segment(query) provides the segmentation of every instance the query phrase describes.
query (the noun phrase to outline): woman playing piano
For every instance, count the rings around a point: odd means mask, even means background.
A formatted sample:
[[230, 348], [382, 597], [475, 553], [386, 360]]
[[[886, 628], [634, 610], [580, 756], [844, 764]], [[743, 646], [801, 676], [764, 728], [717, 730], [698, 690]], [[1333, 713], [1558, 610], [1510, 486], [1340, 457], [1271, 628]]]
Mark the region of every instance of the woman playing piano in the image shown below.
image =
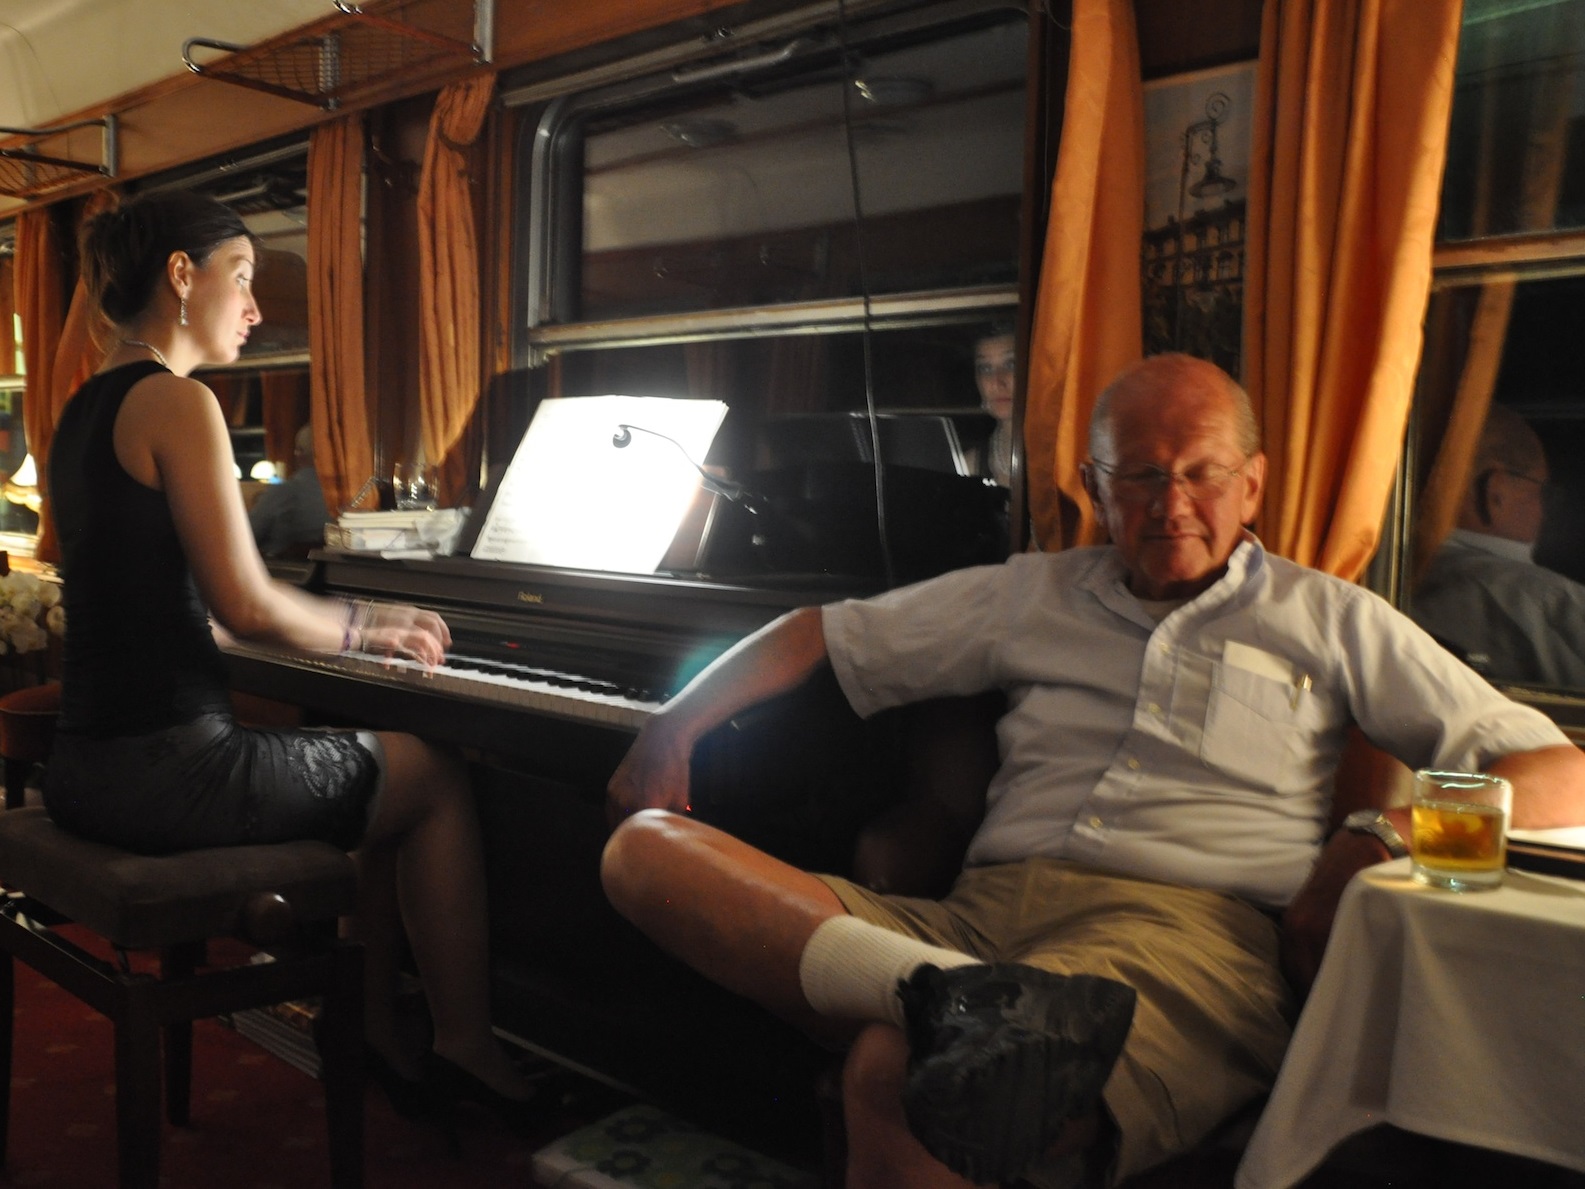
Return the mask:
[[[62, 545], [69, 633], [63, 660], [64, 704], [57, 745], [46, 776], [45, 805], [55, 821], [80, 834], [144, 853], [307, 838], [327, 839], [357, 854], [361, 891], [353, 925], [366, 944], [366, 1020], [370, 1062], [403, 1109], [469, 1096], [510, 1117], [527, 1102], [529, 1087], [489, 1030], [486, 916], [479, 831], [462, 763], [411, 736], [384, 732], [251, 729], [233, 719], [224, 663], [209, 620], [236, 637], [325, 653], [356, 650], [438, 663], [450, 639], [445, 623], [432, 612], [398, 606], [352, 609], [271, 581], [257, 551], [237, 483], [227, 427], [212, 391], [189, 375], [196, 367], [234, 362], [260, 314], [251, 291], [256, 246], [238, 215], [210, 197], [166, 191], [138, 198], [93, 220], [84, 234], [82, 261], [88, 286], [116, 333], [103, 367], [74, 394], [61, 415], [50, 455], [50, 495]], [[395, 995], [404, 923], [434, 1021], [432, 1050], [402, 1042]]]

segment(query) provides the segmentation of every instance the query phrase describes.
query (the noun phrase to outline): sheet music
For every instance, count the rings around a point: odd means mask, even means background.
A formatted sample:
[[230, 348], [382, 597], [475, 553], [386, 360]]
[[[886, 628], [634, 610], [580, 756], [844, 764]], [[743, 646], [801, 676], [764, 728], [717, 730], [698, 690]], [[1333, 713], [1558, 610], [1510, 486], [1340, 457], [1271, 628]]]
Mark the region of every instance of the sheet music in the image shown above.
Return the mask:
[[1508, 838], [1516, 841], [1533, 843], [1585, 852], [1585, 825], [1542, 829], [1509, 829]]
[[[720, 401], [609, 395], [543, 400], [502, 479], [471, 554], [478, 559], [633, 573], [652, 573], [663, 559], [700, 484], [695, 463], [704, 459], [728, 409]], [[634, 433], [625, 449], [612, 444], [623, 423], [651, 431]]]

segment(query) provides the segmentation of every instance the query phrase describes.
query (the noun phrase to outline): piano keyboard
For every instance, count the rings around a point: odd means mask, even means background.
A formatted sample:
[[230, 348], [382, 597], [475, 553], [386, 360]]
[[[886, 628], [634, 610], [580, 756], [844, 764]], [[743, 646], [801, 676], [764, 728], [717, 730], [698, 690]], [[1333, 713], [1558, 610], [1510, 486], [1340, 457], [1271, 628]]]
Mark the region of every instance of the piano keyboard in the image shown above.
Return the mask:
[[433, 668], [411, 661], [356, 652], [336, 656], [304, 653], [235, 641], [224, 646], [228, 654], [309, 671], [392, 685], [420, 692], [522, 709], [636, 731], [661, 704], [661, 698], [650, 691], [624, 688], [585, 675], [557, 672], [533, 666], [458, 655], [449, 655], [444, 665]]

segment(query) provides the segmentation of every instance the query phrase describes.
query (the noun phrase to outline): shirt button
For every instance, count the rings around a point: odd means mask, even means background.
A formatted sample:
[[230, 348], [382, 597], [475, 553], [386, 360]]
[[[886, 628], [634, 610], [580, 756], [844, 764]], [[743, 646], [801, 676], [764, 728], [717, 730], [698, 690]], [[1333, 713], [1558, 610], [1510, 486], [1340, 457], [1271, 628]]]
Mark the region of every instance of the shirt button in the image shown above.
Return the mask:
[[1093, 828], [1100, 829], [1103, 825], [1103, 819], [1098, 816], [1093, 816], [1088, 819], [1088, 824]]
[[1159, 716], [1162, 712], [1159, 704], [1152, 702], [1147, 707], [1149, 713], [1153, 715]]
[[1132, 771], [1138, 771], [1141, 766], [1137, 758], [1129, 758], [1126, 762], [1126, 766]]
[[1158, 645], [1159, 651], [1166, 654], [1171, 652], [1171, 647], [1167, 642], [1163, 642]]

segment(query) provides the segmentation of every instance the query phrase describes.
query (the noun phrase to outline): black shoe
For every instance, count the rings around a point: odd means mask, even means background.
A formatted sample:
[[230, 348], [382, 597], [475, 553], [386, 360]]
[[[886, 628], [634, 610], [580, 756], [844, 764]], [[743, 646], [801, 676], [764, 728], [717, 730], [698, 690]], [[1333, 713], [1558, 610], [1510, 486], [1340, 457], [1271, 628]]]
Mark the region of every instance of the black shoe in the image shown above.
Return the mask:
[[512, 1131], [522, 1134], [545, 1121], [547, 1113], [539, 1093], [531, 1093], [527, 1098], [517, 1099], [503, 1094], [469, 1071], [432, 1050], [426, 1057], [424, 1085], [431, 1095], [443, 1104], [448, 1116], [457, 1103], [468, 1102], [485, 1108]]
[[[408, 1120], [431, 1117], [436, 1114], [435, 1098], [424, 1081], [402, 1074], [372, 1045], [365, 1039], [362, 1044], [362, 1063], [364, 1073], [380, 1087], [396, 1114]], [[310, 1027], [313, 1042], [322, 1064], [324, 1059], [323, 1030], [322, 1017], [316, 1014], [312, 1019]]]
[[397, 1116], [410, 1120], [434, 1118], [438, 1113], [438, 1100], [425, 1080], [408, 1077], [395, 1068], [372, 1046], [364, 1044], [364, 1064], [366, 1072], [381, 1089]]
[[1093, 1110], [1126, 1038], [1137, 998], [1133, 988], [1113, 980], [1087, 975], [1062, 976], [1014, 963], [940, 969], [924, 965], [898, 984], [911, 1054], [902, 1102], [911, 1131], [934, 1157], [975, 1183], [998, 1183], [1016, 1178], [1056, 1141], [1067, 1121]]

